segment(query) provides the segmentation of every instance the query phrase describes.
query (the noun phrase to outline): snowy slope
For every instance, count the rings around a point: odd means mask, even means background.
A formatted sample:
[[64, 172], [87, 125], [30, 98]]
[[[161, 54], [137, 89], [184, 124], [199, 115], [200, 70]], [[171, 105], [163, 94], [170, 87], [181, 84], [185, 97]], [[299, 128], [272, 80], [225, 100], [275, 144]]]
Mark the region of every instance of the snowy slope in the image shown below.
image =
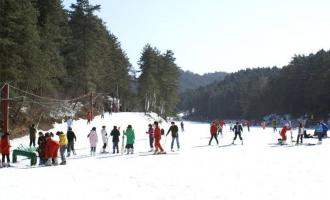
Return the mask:
[[[195, 122], [185, 122], [185, 132], [179, 133], [182, 147], [179, 153], [163, 155], [139, 156], [139, 152], [143, 152], [149, 150], [146, 132], [148, 124], [154, 120], [139, 113], [116, 113], [110, 116], [106, 115], [103, 121], [98, 115], [91, 125], [87, 125], [85, 120], [74, 121], [74, 129], [78, 136], [76, 148], [78, 155], [68, 159], [66, 166], [30, 168], [27, 160], [21, 160], [14, 167], [0, 169], [0, 198], [14, 200], [29, 199], [33, 200], [74, 199], [167, 199], [175, 200], [180, 199], [265, 199], [269, 200], [288, 199], [329, 199], [330, 195], [328, 191], [330, 185], [329, 162], [330, 142], [325, 140], [322, 145], [306, 146], [287, 146], [273, 147], [269, 144], [276, 142], [278, 135], [273, 133], [271, 129], [252, 128], [250, 133], [244, 128], [244, 145], [225, 146], [231, 142], [233, 135], [226, 126], [224, 134], [224, 138], [220, 138], [220, 147], [216, 146], [214, 140], [212, 146], [207, 146], [209, 135], [209, 125]], [[125, 128], [128, 124], [132, 124], [137, 136], [135, 155], [114, 156], [110, 154], [100, 154], [94, 157], [89, 157], [89, 144], [87, 138], [88, 131], [95, 125], [100, 137], [100, 129], [102, 125], [106, 125], [109, 132], [114, 124]], [[26, 137], [11, 142], [14, 147], [22, 143], [29, 143]], [[54, 130], [66, 130], [66, 124], [56, 124]], [[170, 149], [170, 136], [166, 140], [166, 151]], [[316, 139], [309, 139], [308, 143], [316, 143]], [[160, 125], [167, 130], [169, 123]], [[100, 142], [96, 151], [99, 152], [101, 147]], [[161, 144], [165, 142], [164, 137]]]

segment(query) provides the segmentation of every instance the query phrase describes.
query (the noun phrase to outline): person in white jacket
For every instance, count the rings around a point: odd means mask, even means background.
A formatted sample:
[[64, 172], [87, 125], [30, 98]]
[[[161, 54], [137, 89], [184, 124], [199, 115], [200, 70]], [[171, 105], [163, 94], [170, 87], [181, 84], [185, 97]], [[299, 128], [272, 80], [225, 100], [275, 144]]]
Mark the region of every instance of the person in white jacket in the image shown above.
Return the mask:
[[95, 157], [96, 147], [98, 142], [98, 138], [97, 134], [96, 129], [94, 126], [90, 132], [87, 137], [89, 137], [91, 149], [91, 153], [92, 157], [94, 155]]
[[108, 142], [108, 135], [106, 130], [106, 126], [102, 126], [101, 133], [102, 137], [103, 145], [101, 153], [106, 153], [106, 149]]

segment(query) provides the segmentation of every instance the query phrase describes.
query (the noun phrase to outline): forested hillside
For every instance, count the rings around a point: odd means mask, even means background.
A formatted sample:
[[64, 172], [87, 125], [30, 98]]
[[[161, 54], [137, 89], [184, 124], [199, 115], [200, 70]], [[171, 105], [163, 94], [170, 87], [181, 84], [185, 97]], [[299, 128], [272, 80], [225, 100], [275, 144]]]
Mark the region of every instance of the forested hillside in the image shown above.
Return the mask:
[[207, 73], [202, 75], [201, 75], [188, 71], [186, 71], [180, 70], [180, 87], [179, 87], [181, 92], [185, 91], [187, 89], [197, 89], [198, 87], [205, 86], [214, 82], [217, 82], [222, 81], [227, 74], [228, 73], [222, 72]]
[[326, 117], [330, 112], [330, 51], [321, 50], [315, 54], [311, 54], [307, 56], [295, 56], [289, 64], [281, 69], [275, 68], [263, 68], [242, 70], [238, 72], [226, 76], [224, 80], [218, 83], [209, 85], [199, 89], [187, 91], [181, 95], [181, 101], [178, 108], [183, 111], [189, 111], [189, 118], [194, 119], [234, 118], [238, 119], [241, 118], [258, 119], [271, 113], [282, 114], [288, 113], [294, 116], [300, 116], [306, 114], [312, 114], [321, 118]]
[[[23, 122], [38, 122], [50, 117], [50, 113], [64, 106], [68, 103], [72, 104], [73, 109], [77, 109], [78, 101], [82, 103], [81, 116], [93, 106], [95, 111], [109, 108], [104, 106], [104, 101], [110, 97], [120, 101], [120, 110], [154, 111], [164, 116], [172, 113], [178, 100], [178, 68], [175, 63], [174, 53], [168, 49], [163, 55], [155, 48], [147, 47], [143, 49], [140, 62], [142, 74], [138, 81], [130, 62], [117, 37], [111, 31], [111, 23], [109, 28], [95, 13], [101, 9], [101, 5], [91, 5], [88, 0], [77, 0], [67, 11], [60, 0], [0, 0], [0, 88], [7, 82], [12, 88], [10, 95], [10, 104], [12, 112], [10, 116], [12, 127]], [[139, 94], [133, 91], [132, 86], [137, 87], [135, 82], [139, 82]], [[76, 101], [63, 101], [72, 98]], [[154, 51], [153, 55], [149, 54], [150, 50]], [[25, 115], [24, 119], [18, 118]]]

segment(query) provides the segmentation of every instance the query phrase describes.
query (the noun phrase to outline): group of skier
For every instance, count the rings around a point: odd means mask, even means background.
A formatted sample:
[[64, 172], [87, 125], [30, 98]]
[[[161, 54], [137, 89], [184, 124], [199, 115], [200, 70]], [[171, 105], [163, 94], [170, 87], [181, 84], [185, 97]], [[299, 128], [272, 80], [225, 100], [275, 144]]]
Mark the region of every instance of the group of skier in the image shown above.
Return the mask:
[[[219, 143], [218, 138], [218, 137], [221, 133], [221, 137], [223, 137], [223, 129], [225, 124], [223, 120], [219, 120], [221, 121], [214, 121], [211, 123], [210, 130], [211, 137], [209, 141], [208, 145], [211, 145], [212, 140], [215, 139], [218, 146]], [[232, 144], [235, 144], [235, 140], [236, 140], [238, 136], [241, 141], [242, 146], [243, 144], [243, 139], [241, 133], [243, 132], [243, 128], [241, 124], [237, 121], [234, 126], [230, 125], [230, 130], [233, 131], [235, 135], [233, 139]], [[248, 124], [248, 131], [249, 129], [250, 128]]]

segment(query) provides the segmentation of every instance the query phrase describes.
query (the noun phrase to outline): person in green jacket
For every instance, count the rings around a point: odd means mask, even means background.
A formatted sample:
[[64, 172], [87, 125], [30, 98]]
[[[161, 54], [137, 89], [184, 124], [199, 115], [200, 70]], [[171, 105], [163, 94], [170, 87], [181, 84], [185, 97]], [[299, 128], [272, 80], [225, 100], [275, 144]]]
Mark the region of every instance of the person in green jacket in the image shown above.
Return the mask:
[[125, 132], [124, 130], [124, 134], [127, 138], [126, 146], [127, 152], [127, 154], [131, 153], [132, 154], [134, 153], [134, 149], [135, 135], [134, 130], [133, 130], [131, 125], [127, 125], [129, 126], [127, 128]]

